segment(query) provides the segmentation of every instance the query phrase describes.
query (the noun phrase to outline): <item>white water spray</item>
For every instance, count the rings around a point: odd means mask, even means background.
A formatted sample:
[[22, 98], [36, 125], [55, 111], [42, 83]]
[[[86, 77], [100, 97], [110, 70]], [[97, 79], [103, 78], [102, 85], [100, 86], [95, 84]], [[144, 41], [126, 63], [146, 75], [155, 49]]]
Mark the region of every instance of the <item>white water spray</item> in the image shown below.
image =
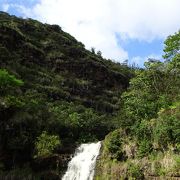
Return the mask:
[[101, 142], [97, 142], [99, 143], [83, 144], [77, 148], [74, 156], [70, 162], [69, 162], [67, 171], [63, 177], [62, 180], [93, 180], [95, 166], [96, 164], [96, 159], [99, 154], [100, 149], [101, 145]]

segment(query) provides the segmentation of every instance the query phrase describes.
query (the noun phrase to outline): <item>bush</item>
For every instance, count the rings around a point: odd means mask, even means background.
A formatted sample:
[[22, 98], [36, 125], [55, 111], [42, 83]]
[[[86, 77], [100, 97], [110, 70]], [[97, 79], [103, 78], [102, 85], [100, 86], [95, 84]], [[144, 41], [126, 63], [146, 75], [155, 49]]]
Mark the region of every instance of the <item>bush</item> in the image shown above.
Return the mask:
[[14, 87], [21, 86], [23, 85], [23, 81], [18, 79], [13, 75], [10, 75], [7, 70], [3, 69], [0, 69], [0, 92], [4, 94], [5, 92], [6, 94], [6, 91]]
[[140, 141], [137, 154], [138, 154], [138, 157], [142, 157], [141, 158], [149, 154], [152, 150], [152, 145], [150, 141], [145, 139], [141, 141]]
[[128, 177], [132, 178], [133, 179], [140, 180], [144, 179], [144, 174], [143, 174], [141, 169], [139, 165], [138, 164], [130, 163], [128, 165]]
[[39, 157], [44, 156], [51, 155], [53, 151], [57, 146], [61, 145], [61, 142], [58, 136], [52, 135], [48, 135], [46, 131], [43, 131], [41, 135], [38, 137], [36, 142], [35, 143], [35, 148], [37, 152], [36, 153], [35, 157]]
[[152, 129], [152, 128], [149, 121], [143, 120], [141, 122], [137, 123], [134, 127], [134, 131], [138, 139], [139, 141], [140, 139], [140, 141], [145, 139], [149, 140], [151, 139]]
[[122, 129], [120, 129], [113, 131], [113, 132], [106, 136], [105, 142], [105, 146], [112, 159], [123, 160], [124, 158], [124, 154], [122, 150], [122, 145], [124, 133], [123, 133]]
[[154, 137], [154, 141], [159, 144], [159, 146], [163, 148], [167, 148], [168, 144], [171, 144], [178, 147], [178, 144], [180, 144], [180, 129], [179, 131], [180, 123], [179, 119], [180, 115], [180, 103], [178, 102], [166, 109], [162, 109], [159, 113], [158, 112], [159, 116], [156, 120], [156, 122], [155, 126], [153, 130]]

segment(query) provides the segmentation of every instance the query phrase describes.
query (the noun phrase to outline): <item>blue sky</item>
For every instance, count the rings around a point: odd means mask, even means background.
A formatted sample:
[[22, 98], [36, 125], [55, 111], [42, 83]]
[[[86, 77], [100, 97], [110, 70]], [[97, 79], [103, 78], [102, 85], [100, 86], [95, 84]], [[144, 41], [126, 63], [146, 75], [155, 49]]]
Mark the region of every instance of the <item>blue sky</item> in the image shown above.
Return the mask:
[[143, 66], [144, 62], [145, 61], [149, 58], [154, 58], [159, 60], [163, 60], [162, 59], [164, 44], [164, 39], [155, 39], [150, 42], [144, 41], [140, 41], [136, 39], [130, 39], [125, 41], [121, 40], [121, 37], [120, 37], [117, 35], [116, 34], [117, 38], [118, 44], [124, 48], [128, 53], [128, 55], [130, 63], [134, 63], [140, 66], [141, 67]]
[[68, 32], [78, 39], [80, 41], [85, 44], [86, 48], [89, 49], [94, 46], [96, 50], [101, 50], [104, 57], [121, 62], [124, 60], [128, 59], [131, 64], [133, 62], [141, 67], [145, 61], [150, 58], [162, 59], [163, 49], [163, 42], [168, 35], [172, 34], [180, 29], [180, 0], [0, 0], [0, 10], [5, 11], [13, 15], [19, 16], [24, 18], [28, 17], [36, 19], [49, 24], [57, 24], [61, 26], [63, 30]]
[[41, 1], [38, 0], [0, 0], [1, 4], [1, 6], [4, 4], [16, 4], [23, 5], [28, 7], [32, 7], [39, 2]]
[[[0, 0], [0, 10], [2, 11], [6, 11], [12, 15], [20, 16], [24, 16], [24, 13], [21, 12], [19, 8], [15, 7], [15, 5], [18, 5], [30, 8], [32, 8], [40, 1], [36, 0]], [[9, 4], [9, 8], [8, 6]]]

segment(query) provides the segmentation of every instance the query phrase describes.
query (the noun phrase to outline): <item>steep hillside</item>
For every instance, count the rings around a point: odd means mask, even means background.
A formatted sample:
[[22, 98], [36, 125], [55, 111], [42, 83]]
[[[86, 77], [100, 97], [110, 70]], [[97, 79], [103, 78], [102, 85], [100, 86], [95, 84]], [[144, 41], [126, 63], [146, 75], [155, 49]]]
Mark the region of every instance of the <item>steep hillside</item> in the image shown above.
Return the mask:
[[[33, 171], [50, 170], [49, 162], [45, 167], [41, 165], [52, 160], [47, 158], [55, 152], [59, 154], [67, 154], [72, 153], [72, 146], [79, 142], [91, 141], [101, 139], [111, 130], [115, 128], [112, 116], [118, 112], [121, 107], [121, 102], [120, 97], [123, 91], [127, 88], [129, 81], [133, 74], [133, 70], [126, 66], [102, 58], [100, 54], [86, 50], [83, 44], [67, 33], [63, 31], [59, 26], [44, 24], [32, 19], [23, 19], [0, 12], [0, 113], [0, 144], [0, 172], [8, 172], [13, 168], [23, 167], [25, 170], [24, 164], [30, 162], [33, 164], [30, 169], [35, 168]], [[53, 156], [55, 162], [61, 162], [58, 168], [64, 168], [63, 161], [59, 156]], [[49, 144], [42, 144], [48, 140]], [[56, 165], [52, 165], [52, 169], [57, 167]], [[45, 161], [41, 160], [45, 157]]]
[[60, 27], [56, 25], [43, 24], [37, 21], [30, 19], [22, 19], [2, 13], [1, 12], [0, 23], [1, 63], [0, 61], [1, 68], [5, 68], [15, 73], [25, 81], [27, 82], [29, 88], [37, 89], [40, 92], [47, 92], [50, 98], [54, 100], [64, 99], [70, 101], [77, 101], [88, 107], [92, 107], [99, 111], [105, 111], [111, 113], [119, 108], [118, 102], [118, 98], [121, 93], [128, 85], [129, 77], [131, 76], [128, 69], [104, 59], [97, 55], [85, 49], [83, 44], [79, 42], [73, 37], [67, 33], [62, 31]]

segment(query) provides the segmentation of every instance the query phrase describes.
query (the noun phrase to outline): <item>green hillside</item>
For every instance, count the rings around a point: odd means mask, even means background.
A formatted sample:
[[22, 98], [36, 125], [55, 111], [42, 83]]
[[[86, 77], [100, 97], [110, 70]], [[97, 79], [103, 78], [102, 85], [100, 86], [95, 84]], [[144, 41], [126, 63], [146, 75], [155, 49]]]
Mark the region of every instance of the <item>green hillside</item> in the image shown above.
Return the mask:
[[[104, 59], [100, 54], [93, 51], [86, 50], [83, 44], [69, 34], [65, 32], [57, 25], [53, 25], [43, 24], [35, 20], [18, 18], [7, 14], [1, 11], [0, 16], [0, 114], [0, 118], [1, 122], [0, 137], [1, 144], [0, 149], [0, 168], [4, 171], [13, 169], [15, 167], [23, 167], [25, 163], [30, 162], [36, 157], [41, 155], [36, 145], [37, 138], [43, 133], [48, 136], [54, 135], [60, 138], [60, 142], [56, 150], [63, 151], [66, 146], [71, 147], [78, 143], [103, 139], [106, 134], [116, 127], [112, 119], [121, 107], [121, 102], [120, 97], [122, 93], [128, 86], [129, 80], [133, 75], [133, 70], [125, 65], [114, 63], [110, 60]], [[51, 151], [42, 155], [52, 154], [53, 147]]]

